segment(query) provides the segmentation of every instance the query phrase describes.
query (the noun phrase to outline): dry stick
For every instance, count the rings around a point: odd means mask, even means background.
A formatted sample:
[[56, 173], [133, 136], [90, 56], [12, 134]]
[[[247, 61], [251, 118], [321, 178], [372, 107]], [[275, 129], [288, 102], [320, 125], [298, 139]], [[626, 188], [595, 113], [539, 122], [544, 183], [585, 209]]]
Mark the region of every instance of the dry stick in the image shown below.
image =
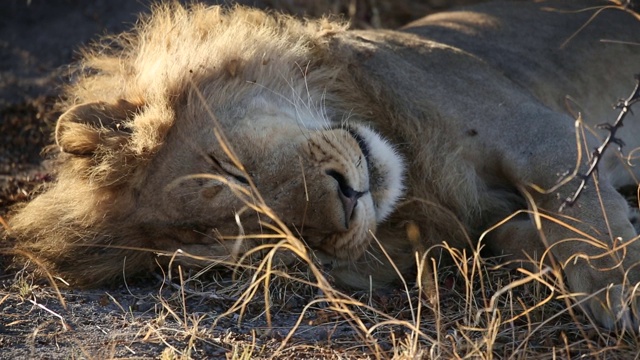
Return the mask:
[[71, 326], [67, 324], [65, 320], [62, 316], [55, 312], [49, 309], [45, 306], [31, 299], [28, 299], [29, 302], [41, 309], [51, 314], [59, 319], [65, 331], [73, 330]]
[[577, 202], [589, 179], [597, 169], [599, 163], [607, 147], [612, 143], [618, 144], [618, 148], [619, 152], [624, 145], [623, 141], [615, 136], [618, 129], [623, 126], [623, 121], [626, 116], [631, 110], [631, 106], [635, 103], [640, 101], [640, 73], [634, 76], [636, 83], [634, 90], [626, 100], [619, 101], [614, 107], [621, 110], [616, 120], [613, 125], [607, 123], [598, 125], [598, 127], [610, 131], [602, 145], [594, 150], [592, 159], [588, 171], [584, 174], [579, 175], [581, 182], [578, 188], [572, 197], [566, 199], [561, 206], [559, 210], [561, 213], [566, 206], [572, 207]]

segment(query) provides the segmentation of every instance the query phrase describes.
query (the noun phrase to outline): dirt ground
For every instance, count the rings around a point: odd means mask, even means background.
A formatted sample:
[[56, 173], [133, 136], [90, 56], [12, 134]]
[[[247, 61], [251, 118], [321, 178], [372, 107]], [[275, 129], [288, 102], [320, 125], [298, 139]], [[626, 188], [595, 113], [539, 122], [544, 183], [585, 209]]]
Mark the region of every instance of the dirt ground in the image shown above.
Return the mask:
[[[322, 294], [315, 288], [283, 282], [278, 291], [272, 292], [268, 304], [260, 294], [244, 307], [236, 308], [245, 288], [228, 272], [164, 276], [159, 272], [126, 284], [91, 290], [58, 290], [46, 282], [37, 282], [23, 269], [9, 267], [8, 243], [0, 246], [6, 256], [0, 259], [0, 359], [203, 359], [306, 358], [310, 359], [407, 358], [449, 358], [467, 354], [485, 354], [489, 357], [544, 358], [567, 358], [585, 356], [592, 358], [638, 358], [638, 338], [601, 333], [593, 327], [574, 325], [588, 322], [579, 315], [574, 315], [563, 300], [554, 299], [537, 306], [551, 291], [538, 283], [509, 292], [512, 303], [504, 306], [514, 314], [528, 308], [526, 319], [499, 324], [491, 334], [490, 318], [476, 322], [461, 312], [465, 298], [466, 276], [441, 274], [440, 308], [420, 298], [416, 290], [369, 294], [354, 294], [354, 300], [362, 303], [347, 307], [360, 315], [360, 323], [321, 302], [304, 307]], [[138, 14], [149, 8], [148, 0], [4, 0], [0, 8], [0, 229], [12, 205], [28, 200], [40, 184], [52, 180], [48, 160], [52, 129], [59, 114], [54, 106], [62, 84], [69, 80], [68, 64], [77, 56], [77, 49], [101, 34], [119, 32], [129, 28]], [[426, 13], [473, 0], [386, 1], [346, 0], [305, 1], [301, 0], [243, 1], [254, 6], [313, 16], [328, 12], [341, 13], [352, 18], [355, 27], [394, 27]], [[472, 281], [487, 282], [482, 288], [473, 290], [480, 307], [503, 286], [522, 275], [503, 269], [488, 274], [481, 270]], [[416, 305], [424, 307], [420, 336], [402, 321], [415, 321]], [[361, 329], [389, 320], [396, 320], [367, 334]], [[532, 324], [542, 324], [547, 327], [533, 329]], [[471, 259], [472, 267], [479, 264], [479, 259]], [[415, 350], [418, 342], [423, 350]]]

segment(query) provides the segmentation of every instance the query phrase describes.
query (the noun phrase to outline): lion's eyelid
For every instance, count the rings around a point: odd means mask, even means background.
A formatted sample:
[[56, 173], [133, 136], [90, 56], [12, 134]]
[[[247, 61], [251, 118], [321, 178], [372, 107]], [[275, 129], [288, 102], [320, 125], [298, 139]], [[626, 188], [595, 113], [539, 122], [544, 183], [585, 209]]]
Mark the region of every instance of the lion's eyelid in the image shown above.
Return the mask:
[[216, 158], [214, 154], [209, 153], [207, 157], [210, 161], [211, 165], [218, 171], [232, 178], [238, 182], [244, 185], [250, 185], [249, 180], [245, 177], [243, 172], [230, 163], [222, 161], [222, 162]]

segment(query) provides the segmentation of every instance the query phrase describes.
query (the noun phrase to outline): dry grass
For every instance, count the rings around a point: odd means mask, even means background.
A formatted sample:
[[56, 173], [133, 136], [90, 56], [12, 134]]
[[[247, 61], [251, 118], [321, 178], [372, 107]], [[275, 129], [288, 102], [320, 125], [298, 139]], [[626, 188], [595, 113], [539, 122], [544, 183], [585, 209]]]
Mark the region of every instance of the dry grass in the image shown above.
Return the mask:
[[[450, 268], [433, 268], [434, 281], [419, 280], [402, 289], [345, 294], [333, 288], [313, 262], [307, 263], [309, 254], [304, 249], [296, 254], [303, 259], [287, 266], [272, 264], [273, 256], [285, 249], [297, 249], [299, 239], [288, 237], [268, 250], [262, 260], [252, 265], [235, 266], [232, 270], [188, 273], [178, 266], [154, 283], [155, 291], [137, 288], [115, 295], [103, 290], [94, 293], [56, 292], [51, 287], [36, 285], [25, 271], [18, 272], [10, 286], [0, 291], [0, 304], [4, 309], [19, 308], [24, 312], [12, 319], [11, 314], [2, 313], [5, 331], [26, 324], [33, 329], [27, 341], [33, 350], [70, 341], [78, 351], [66, 355], [75, 358], [158, 357], [164, 359], [215, 358], [225, 356], [230, 359], [291, 358], [339, 359], [504, 358], [587, 358], [626, 359], [637, 358], [640, 348], [638, 338], [633, 335], [602, 332], [577, 310], [562, 285], [558, 270], [546, 269], [539, 273], [529, 273], [522, 269], [514, 270], [498, 265], [497, 259], [483, 259], [476, 250], [471, 253], [448, 248], [456, 265]], [[82, 337], [72, 306], [83, 316], [93, 313], [87, 306], [113, 308], [105, 325], [92, 324], [109, 335], [98, 346]], [[75, 304], [62, 309], [58, 297]], [[423, 269], [434, 265], [430, 262], [421, 262]], [[421, 284], [435, 283], [434, 288], [424, 288]]]

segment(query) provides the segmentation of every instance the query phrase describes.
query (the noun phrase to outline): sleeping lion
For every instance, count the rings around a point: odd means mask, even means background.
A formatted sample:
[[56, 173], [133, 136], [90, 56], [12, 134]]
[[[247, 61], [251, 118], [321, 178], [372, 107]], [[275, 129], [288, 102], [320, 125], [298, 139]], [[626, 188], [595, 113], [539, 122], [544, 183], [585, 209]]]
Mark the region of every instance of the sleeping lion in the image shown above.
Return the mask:
[[598, 147], [609, 132], [594, 125], [614, 121], [618, 113], [610, 106], [633, 90], [635, 73], [640, 72], [640, 22], [624, 9], [607, 9], [588, 22], [597, 3], [560, 2], [552, 4], [514, 2], [482, 5], [429, 16], [396, 30], [348, 30], [344, 23], [327, 20], [302, 20], [247, 8], [159, 5], [132, 30], [87, 50], [68, 89], [54, 135], [58, 149], [56, 180], [10, 218], [10, 237], [39, 264], [77, 286], [94, 285], [154, 268], [156, 253], [180, 250], [220, 261], [246, 253], [271, 235], [274, 220], [262, 215], [253, 204], [260, 199], [307, 245], [340, 285], [355, 288], [390, 285], [398, 279], [380, 245], [407, 278], [416, 270], [414, 250], [429, 249], [435, 258], [440, 244], [463, 248], [482, 246], [511, 260], [524, 259], [559, 264], [581, 307], [605, 328], [638, 330], [640, 244], [622, 188], [637, 194], [640, 169], [636, 161], [640, 139], [640, 117], [629, 113], [616, 136], [626, 143], [621, 153], [609, 148], [576, 203], [559, 211], [567, 198], [573, 195], [587, 170], [593, 148]]

